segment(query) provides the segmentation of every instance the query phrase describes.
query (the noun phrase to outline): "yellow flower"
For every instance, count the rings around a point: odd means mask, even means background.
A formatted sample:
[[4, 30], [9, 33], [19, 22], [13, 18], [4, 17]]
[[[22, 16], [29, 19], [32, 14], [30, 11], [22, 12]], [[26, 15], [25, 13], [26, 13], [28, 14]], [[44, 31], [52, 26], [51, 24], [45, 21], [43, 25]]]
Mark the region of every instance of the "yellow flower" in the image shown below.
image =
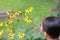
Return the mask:
[[0, 36], [5, 32], [2, 30], [0, 30]]
[[12, 33], [13, 31], [13, 29], [9, 28], [8, 27], [8, 32]]
[[7, 15], [10, 15], [10, 12], [6, 12]]
[[18, 15], [23, 12], [20, 11], [16, 11], [15, 15]]
[[4, 26], [8, 27], [9, 26], [8, 22], [4, 24], [6, 25]]
[[10, 39], [14, 39], [14, 33], [9, 33], [8, 38]]
[[29, 12], [28, 8], [26, 11], [25, 9], [25, 13], [29, 13]]
[[12, 18], [16, 18], [16, 15], [13, 15]]
[[23, 38], [25, 37], [25, 34], [23, 33], [19, 33], [17, 36], [22, 39]]
[[16, 15], [13, 14], [9, 15], [9, 17], [10, 19], [15, 18], [16, 18]]
[[28, 12], [29, 13], [33, 11], [33, 7], [29, 7], [31, 8], [27, 8], [25, 11], [25, 16]]
[[9, 21], [8, 19], [8, 24], [14, 23], [12, 22], [14, 21], [10, 19]]
[[9, 15], [8, 18], [11, 19], [13, 18], [12, 15]]
[[24, 18], [27, 23], [32, 22], [32, 21], [27, 15], [26, 18]]
[[32, 12], [33, 8], [34, 7], [30, 7], [28, 10], [30, 11], [28, 12]]
[[0, 27], [4, 26], [3, 25], [2, 21], [0, 24]]

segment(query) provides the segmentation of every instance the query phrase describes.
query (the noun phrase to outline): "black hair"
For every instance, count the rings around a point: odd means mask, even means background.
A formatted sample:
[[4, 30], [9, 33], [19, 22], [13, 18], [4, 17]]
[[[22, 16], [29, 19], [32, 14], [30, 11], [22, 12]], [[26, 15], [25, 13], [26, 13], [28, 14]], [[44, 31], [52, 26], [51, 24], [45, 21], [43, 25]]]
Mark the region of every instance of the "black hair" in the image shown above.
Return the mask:
[[43, 26], [43, 30], [47, 33], [53, 38], [58, 38], [60, 34], [60, 18], [52, 16], [48, 17], [46, 17], [43, 22], [42, 24]]

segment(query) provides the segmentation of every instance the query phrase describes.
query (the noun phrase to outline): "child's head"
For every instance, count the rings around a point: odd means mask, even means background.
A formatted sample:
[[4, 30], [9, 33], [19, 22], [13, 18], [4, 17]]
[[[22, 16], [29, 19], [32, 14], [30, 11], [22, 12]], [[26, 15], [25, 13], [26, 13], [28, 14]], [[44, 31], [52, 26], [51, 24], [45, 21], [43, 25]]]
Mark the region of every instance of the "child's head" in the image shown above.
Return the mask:
[[42, 25], [40, 30], [41, 30], [42, 33], [48, 38], [49, 37], [54, 39], [59, 37], [60, 33], [60, 19], [57, 17], [52, 16], [50, 17], [45, 18], [41, 25]]

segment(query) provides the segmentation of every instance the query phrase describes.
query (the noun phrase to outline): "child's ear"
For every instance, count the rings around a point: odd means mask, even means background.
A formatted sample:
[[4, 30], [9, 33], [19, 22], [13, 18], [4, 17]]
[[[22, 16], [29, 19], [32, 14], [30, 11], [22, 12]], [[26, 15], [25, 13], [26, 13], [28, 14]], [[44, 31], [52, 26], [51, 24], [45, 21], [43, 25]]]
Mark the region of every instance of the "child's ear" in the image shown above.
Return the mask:
[[44, 31], [44, 36], [47, 37], [47, 33], [45, 32]]
[[50, 37], [44, 30], [44, 36], [48, 38], [49, 37]]

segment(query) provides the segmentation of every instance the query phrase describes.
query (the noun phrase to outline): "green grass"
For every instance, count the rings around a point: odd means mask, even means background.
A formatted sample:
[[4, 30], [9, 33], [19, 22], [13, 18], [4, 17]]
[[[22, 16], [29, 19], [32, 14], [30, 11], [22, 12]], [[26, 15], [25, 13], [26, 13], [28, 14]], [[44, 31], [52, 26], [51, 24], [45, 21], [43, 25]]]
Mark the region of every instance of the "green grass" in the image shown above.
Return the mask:
[[[43, 39], [44, 38], [39, 32], [39, 25], [42, 20], [46, 17], [49, 16], [53, 16], [54, 15], [55, 16], [54, 12], [51, 11], [51, 9], [56, 7], [58, 5], [52, 0], [0, 0], [0, 12], [4, 10], [9, 10], [18, 11], [16, 10], [26, 11], [24, 10], [30, 7], [33, 7], [33, 11], [28, 15], [32, 20], [33, 22], [28, 24], [23, 21], [25, 20], [21, 20], [24, 18], [24, 14], [23, 16], [19, 16], [22, 18], [19, 23], [16, 23], [16, 20], [14, 24], [11, 25], [15, 28], [15, 32], [19, 32], [21, 28], [26, 28], [27, 30], [26, 31], [26, 37], [25, 38], [30, 38], [30, 36], [33, 36], [33, 39], [39, 38], [39, 37]], [[32, 26], [33, 27], [34, 27], [38, 28], [36, 29], [36, 33], [32, 32], [31, 31]], [[31, 33], [30, 35], [29, 32], [31, 32]], [[17, 38], [14, 39], [17, 40]], [[18, 26], [20, 27], [15, 27]], [[22, 39], [24, 40], [26, 39]], [[5, 28], [4, 27], [4, 29], [5, 29]], [[29, 29], [29, 28], [30, 28], [31, 29]], [[18, 31], [18, 29], [19, 29], [19, 30]], [[35, 38], [35, 36], [36, 36], [36, 37]], [[27, 28], [28, 28], [28, 29], [27, 29]]]

